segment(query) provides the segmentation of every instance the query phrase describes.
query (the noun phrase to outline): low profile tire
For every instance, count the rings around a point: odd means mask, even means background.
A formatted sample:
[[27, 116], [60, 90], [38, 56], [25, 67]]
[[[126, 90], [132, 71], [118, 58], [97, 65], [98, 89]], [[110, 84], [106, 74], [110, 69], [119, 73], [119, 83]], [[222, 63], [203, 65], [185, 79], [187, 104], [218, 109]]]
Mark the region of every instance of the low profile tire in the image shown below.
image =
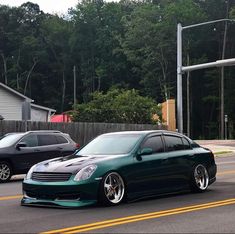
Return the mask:
[[107, 174], [103, 177], [103, 178], [100, 185], [99, 198], [99, 202], [104, 205], [108, 206], [117, 205], [121, 203], [124, 199], [125, 193], [125, 185], [123, 180], [121, 176], [116, 172], [111, 172]]
[[0, 183], [3, 183], [9, 181], [12, 176], [12, 170], [11, 166], [8, 162], [2, 161], [0, 163]]
[[192, 191], [197, 192], [203, 192], [208, 188], [209, 182], [209, 175], [207, 170], [205, 166], [201, 164], [199, 164], [194, 167], [194, 168], [191, 181]]

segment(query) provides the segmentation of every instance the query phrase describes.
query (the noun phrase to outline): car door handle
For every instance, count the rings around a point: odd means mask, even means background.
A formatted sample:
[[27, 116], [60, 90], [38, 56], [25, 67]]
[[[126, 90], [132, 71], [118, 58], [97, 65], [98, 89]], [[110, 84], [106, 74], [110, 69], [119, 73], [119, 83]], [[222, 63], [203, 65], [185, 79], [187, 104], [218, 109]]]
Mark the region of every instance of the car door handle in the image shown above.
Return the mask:
[[35, 149], [34, 152], [40, 152], [40, 150], [39, 149]]
[[64, 148], [62, 147], [57, 147], [57, 149], [62, 150]]
[[161, 161], [163, 161], [163, 162], [168, 160], [168, 158], [162, 158]]

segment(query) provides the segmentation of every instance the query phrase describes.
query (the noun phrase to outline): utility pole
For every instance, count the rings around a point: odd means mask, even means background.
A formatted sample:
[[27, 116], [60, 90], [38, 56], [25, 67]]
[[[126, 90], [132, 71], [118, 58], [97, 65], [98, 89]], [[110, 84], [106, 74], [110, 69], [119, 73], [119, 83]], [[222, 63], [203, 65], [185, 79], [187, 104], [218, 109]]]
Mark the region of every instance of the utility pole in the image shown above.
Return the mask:
[[[221, 103], [220, 120], [220, 133], [221, 139], [224, 139], [225, 132], [224, 127], [225, 123], [224, 125], [224, 66], [222, 66], [221, 69], [221, 90], [220, 95], [221, 95], [220, 99]], [[223, 38], [222, 56], [222, 61], [225, 57], [226, 45], [227, 33], [228, 25], [228, 21], [225, 21], [225, 26]], [[226, 17], [228, 17], [229, 5], [229, 1], [227, 1]]]
[[[190, 137], [190, 72], [187, 72], [187, 136]], [[189, 52], [187, 55], [187, 65], [189, 65]]]
[[182, 88], [182, 25], [179, 23], [177, 26], [177, 128], [180, 133], [183, 133], [183, 113]]
[[76, 68], [75, 64], [73, 69], [74, 81], [74, 102], [73, 107], [74, 105], [74, 109], [75, 111], [76, 101]]

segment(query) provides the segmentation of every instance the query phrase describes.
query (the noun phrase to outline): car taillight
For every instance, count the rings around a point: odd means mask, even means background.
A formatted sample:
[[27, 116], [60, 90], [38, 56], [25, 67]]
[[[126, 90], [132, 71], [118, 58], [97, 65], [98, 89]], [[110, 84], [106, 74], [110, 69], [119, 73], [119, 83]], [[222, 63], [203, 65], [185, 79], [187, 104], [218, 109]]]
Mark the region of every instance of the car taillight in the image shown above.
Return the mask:
[[76, 148], [80, 149], [78, 148], [80, 148], [80, 144], [76, 143]]

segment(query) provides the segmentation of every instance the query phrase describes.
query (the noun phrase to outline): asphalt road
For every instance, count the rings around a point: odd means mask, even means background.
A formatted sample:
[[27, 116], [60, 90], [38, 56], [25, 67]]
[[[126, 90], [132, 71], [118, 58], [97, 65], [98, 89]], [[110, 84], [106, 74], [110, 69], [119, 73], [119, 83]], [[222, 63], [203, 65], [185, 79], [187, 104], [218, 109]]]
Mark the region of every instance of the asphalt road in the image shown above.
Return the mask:
[[49, 231], [62, 232], [69, 231], [69, 233], [87, 232], [94, 233], [234, 233], [235, 229], [235, 155], [234, 156], [226, 157], [220, 157], [216, 159], [218, 169], [217, 182], [210, 186], [207, 192], [200, 194], [187, 193], [169, 196], [165, 196], [147, 200], [124, 204], [116, 207], [102, 207], [98, 206], [76, 209], [66, 209], [25, 207], [20, 206], [21, 182], [18, 178], [6, 184], [0, 184], [0, 233], [36, 233]]

